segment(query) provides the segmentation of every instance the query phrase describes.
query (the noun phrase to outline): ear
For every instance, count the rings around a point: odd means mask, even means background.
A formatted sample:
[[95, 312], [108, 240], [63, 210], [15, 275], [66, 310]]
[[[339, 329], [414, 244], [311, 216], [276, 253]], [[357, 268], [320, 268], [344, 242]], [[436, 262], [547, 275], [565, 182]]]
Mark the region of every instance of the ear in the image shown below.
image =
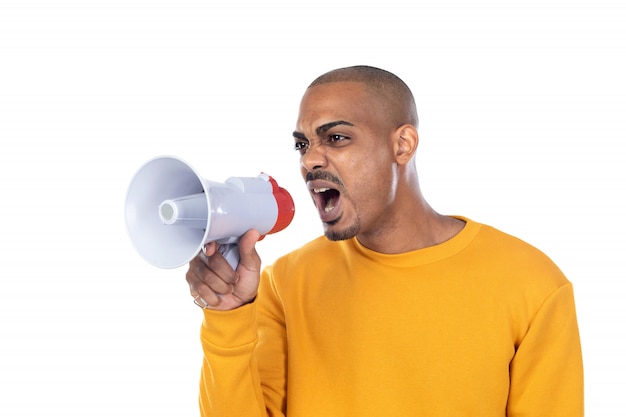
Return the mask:
[[401, 126], [396, 130], [394, 138], [394, 150], [397, 163], [403, 165], [408, 163], [412, 159], [415, 154], [419, 141], [418, 133], [415, 127], [409, 124], [406, 124]]

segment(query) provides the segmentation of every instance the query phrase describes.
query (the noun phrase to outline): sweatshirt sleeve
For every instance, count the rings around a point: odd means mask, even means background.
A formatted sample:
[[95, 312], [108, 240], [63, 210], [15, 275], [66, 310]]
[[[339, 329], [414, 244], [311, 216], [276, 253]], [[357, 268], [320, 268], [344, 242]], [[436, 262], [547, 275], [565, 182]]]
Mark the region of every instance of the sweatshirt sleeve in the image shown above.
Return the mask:
[[234, 310], [223, 312], [218, 311], [204, 310], [204, 319], [201, 330], [201, 340], [204, 356], [201, 373], [199, 402], [201, 416], [246, 417], [265, 416], [258, 373], [254, 353], [257, 342], [256, 317], [256, 305], [253, 303]]
[[270, 417], [282, 417], [286, 414], [287, 398], [287, 328], [285, 318], [285, 309], [274, 279], [273, 272], [275, 266], [265, 268], [262, 275], [257, 299], [259, 338], [256, 354], [266, 409]]
[[545, 301], [533, 319], [524, 338], [518, 347], [510, 366], [510, 389], [507, 413], [509, 417], [529, 417], [540, 416], [563, 417], [580, 417], [584, 415], [582, 354], [574, 302], [574, 297], [571, 283], [567, 283], [552, 293]]
[[286, 332], [283, 317], [282, 305], [275, 292], [267, 269], [262, 275], [259, 293], [255, 302], [230, 311], [220, 311], [204, 310], [204, 319], [201, 330], [201, 341], [204, 355], [201, 373], [199, 404], [202, 417], [214, 416], [227, 417], [277, 417], [284, 416], [286, 404]]

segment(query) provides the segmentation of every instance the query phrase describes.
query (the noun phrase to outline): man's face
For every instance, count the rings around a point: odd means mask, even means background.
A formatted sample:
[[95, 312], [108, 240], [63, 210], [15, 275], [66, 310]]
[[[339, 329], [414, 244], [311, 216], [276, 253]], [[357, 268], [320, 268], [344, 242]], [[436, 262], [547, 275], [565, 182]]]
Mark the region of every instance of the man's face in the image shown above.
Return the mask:
[[299, 115], [294, 135], [295, 147], [301, 154], [301, 172], [322, 220], [326, 236], [332, 240], [348, 239], [362, 233], [370, 234], [383, 232], [388, 205], [395, 191], [394, 185], [396, 173], [391, 140], [393, 131], [386, 120], [383, 108], [372, 95], [365, 91], [363, 84], [354, 82], [333, 82], [309, 88], [302, 99]]

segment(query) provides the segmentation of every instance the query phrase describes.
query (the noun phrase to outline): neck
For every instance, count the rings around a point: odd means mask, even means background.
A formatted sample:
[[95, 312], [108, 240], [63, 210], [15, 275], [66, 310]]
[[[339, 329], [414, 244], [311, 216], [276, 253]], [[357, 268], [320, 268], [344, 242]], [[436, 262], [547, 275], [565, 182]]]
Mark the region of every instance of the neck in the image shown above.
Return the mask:
[[429, 205], [422, 195], [416, 175], [411, 180], [402, 182], [398, 185], [397, 196], [390, 209], [390, 216], [375, 231], [360, 233], [357, 238], [361, 244], [370, 249], [381, 253], [394, 254], [412, 251], [440, 244], [452, 238], [463, 229], [465, 222], [459, 219], [439, 214]]

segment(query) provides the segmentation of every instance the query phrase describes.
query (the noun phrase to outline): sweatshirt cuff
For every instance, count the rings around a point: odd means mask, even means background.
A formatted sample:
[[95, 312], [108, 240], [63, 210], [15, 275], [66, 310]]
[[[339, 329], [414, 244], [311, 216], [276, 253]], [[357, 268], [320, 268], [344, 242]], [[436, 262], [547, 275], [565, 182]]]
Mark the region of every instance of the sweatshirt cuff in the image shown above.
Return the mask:
[[207, 343], [215, 347], [225, 349], [232, 349], [241, 347], [255, 343], [257, 339], [256, 312], [256, 303], [250, 303], [229, 311], [220, 311], [204, 309], [204, 319], [202, 325], [201, 333], [202, 343]]

